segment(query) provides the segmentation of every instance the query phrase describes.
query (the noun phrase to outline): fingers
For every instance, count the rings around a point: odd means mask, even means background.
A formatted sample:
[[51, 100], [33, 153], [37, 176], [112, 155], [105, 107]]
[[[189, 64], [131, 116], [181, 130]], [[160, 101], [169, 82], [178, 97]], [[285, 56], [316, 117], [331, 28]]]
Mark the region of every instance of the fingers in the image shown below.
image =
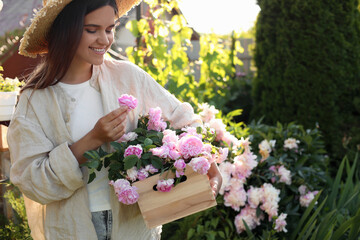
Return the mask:
[[217, 179], [216, 178], [212, 178], [211, 180], [210, 178], [210, 185], [213, 193], [215, 197], [216, 197], [219, 191], [219, 184]]

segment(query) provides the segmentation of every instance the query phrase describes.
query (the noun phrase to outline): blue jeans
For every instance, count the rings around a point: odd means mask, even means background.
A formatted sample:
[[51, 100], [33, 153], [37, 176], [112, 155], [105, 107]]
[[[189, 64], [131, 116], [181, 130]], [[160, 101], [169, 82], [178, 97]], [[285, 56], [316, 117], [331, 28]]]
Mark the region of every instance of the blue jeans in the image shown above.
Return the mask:
[[111, 239], [112, 221], [112, 214], [111, 210], [104, 210], [106, 211], [92, 212], [92, 221], [94, 225], [98, 239], [99, 240], [109, 240]]

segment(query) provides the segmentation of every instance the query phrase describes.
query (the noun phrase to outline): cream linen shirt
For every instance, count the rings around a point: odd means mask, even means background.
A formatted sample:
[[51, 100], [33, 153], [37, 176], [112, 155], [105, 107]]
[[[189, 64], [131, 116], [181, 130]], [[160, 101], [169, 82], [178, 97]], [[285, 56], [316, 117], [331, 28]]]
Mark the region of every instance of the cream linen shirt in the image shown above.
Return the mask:
[[[86, 187], [88, 176], [86, 167], [81, 168], [68, 146], [73, 143], [69, 125], [70, 117], [75, 105], [76, 100], [67, 95], [58, 84], [39, 90], [33, 91], [29, 89], [22, 93], [8, 131], [8, 142], [12, 164], [10, 174], [10, 180], [23, 192], [28, 220], [32, 236], [36, 240], [63, 240], [67, 239], [78, 240], [97, 240], [96, 233], [92, 223]], [[136, 128], [138, 116], [147, 113], [150, 108], [159, 106], [162, 110], [164, 118], [170, 121], [173, 127], [178, 128], [188, 125], [199, 125], [201, 121], [188, 103], [182, 103], [153, 80], [148, 74], [135, 65], [124, 61], [106, 60], [99, 66], [94, 66], [90, 84], [101, 93], [104, 112], [106, 114], [118, 108], [117, 98], [123, 94], [130, 94], [136, 97], [138, 101], [137, 108], [129, 112], [126, 122], [126, 132], [131, 131]], [[113, 190], [111, 188], [110, 197], [113, 216], [112, 239], [117, 240], [131, 240], [160, 239], [161, 227], [147, 229], [137, 204], [127, 206], [119, 203]]]

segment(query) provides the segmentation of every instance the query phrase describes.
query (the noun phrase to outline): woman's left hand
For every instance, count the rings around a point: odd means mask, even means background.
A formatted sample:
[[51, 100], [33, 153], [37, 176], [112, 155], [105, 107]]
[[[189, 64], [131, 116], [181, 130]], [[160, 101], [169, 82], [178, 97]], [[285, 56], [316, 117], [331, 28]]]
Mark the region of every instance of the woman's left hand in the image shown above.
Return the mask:
[[207, 174], [209, 178], [211, 188], [215, 197], [216, 197], [221, 187], [222, 183], [222, 177], [220, 172], [216, 163], [212, 163], [210, 168]]

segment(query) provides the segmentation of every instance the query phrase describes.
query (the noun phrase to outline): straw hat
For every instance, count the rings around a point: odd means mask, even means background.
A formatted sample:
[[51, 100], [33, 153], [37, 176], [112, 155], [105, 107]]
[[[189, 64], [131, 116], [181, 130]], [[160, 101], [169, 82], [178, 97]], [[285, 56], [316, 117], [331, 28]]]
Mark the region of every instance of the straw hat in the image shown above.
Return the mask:
[[[19, 54], [30, 57], [35, 57], [39, 54], [48, 53], [48, 44], [46, 40], [46, 36], [50, 29], [54, 21], [58, 15], [64, 8], [68, 4], [73, 0], [43, 0], [43, 7], [37, 12], [32, 20], [31, 25], [27, 29], [24, 34], [19, 48]], [[127, 13], [132, 7], [139, 4], [142, 0], [116, 0], [118, 8], [118, 17], [120, 17]]]

